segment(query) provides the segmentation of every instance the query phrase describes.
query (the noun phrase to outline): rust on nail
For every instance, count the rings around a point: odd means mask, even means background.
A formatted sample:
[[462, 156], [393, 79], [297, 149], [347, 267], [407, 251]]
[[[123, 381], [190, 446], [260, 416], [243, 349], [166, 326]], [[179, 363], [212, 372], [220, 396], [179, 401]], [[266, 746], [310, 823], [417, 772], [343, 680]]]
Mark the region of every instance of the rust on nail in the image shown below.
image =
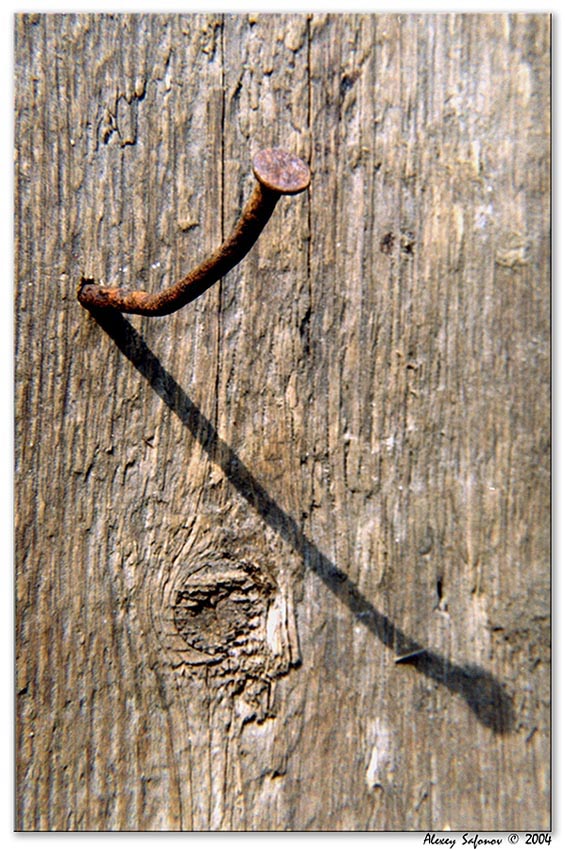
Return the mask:
[[253, 246], [267, 223], [281, 195], [293, 195], [304, 191], [310, 184], [310, 169], [301, 159], [281, 149], [273, 148], [260, 151], [253, 160], [253, 172], [257, 180], [256, 186], [232, 232], [220, 247], [207, 259], [202, 262], [176, 283], [159, 293], [151, 293], [97, 285], [94, 280], [83, 278], [78, 290], [78, 300], [87, 309], [113, 309], [125, 313], [153, 316], [161, 316], [170, 314], [196, 299], [240, 262]]

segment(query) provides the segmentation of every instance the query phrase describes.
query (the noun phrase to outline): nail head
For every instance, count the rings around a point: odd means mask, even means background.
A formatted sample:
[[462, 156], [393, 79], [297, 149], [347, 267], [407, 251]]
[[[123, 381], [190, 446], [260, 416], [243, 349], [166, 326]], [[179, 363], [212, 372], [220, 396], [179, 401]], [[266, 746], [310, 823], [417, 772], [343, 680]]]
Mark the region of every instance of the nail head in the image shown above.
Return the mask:
[[308, 165], [298, 157], [282, 149], [277, 148], [263, 149], [253, 159], [253, 172], [260, 183], [270, 190], [289, 195], [297, 194], [305, 190], [310, 185], [310, 171]]

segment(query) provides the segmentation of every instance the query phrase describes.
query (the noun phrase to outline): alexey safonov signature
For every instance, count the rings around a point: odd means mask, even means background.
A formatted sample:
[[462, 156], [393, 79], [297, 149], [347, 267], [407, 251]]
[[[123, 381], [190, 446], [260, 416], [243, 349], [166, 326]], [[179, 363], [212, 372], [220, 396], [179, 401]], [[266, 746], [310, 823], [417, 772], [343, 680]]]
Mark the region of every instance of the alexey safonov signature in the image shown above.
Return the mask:
[[[476, 833], [464, 833], [461, 837], [462, 844], [465, 846], [471, 846], [475, 848], [483, 846], [497, 846], [501, 844], [503, 840], [501, 837], [495, 837], [489, 838], [485, 837], [481, 837]], [[454, 850], [457, 843], [457, 837], [438, 836], [433, 833], [426, 833], [422, 844], [428, 844], [436, 846], [447, 846]]]

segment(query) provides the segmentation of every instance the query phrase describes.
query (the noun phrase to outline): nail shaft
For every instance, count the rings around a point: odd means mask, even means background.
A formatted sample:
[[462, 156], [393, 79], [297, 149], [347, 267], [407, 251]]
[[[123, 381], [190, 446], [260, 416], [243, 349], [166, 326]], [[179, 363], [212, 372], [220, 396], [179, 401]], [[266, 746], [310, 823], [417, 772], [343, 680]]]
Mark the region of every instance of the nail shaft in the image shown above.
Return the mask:
[[260, 152], [254, 159], [254, 174], [258, 181], [232, 233], [216, 251], [175, 284], [161, 292], [153, 294], [143, 291], [99, 286], [93, 280], [83, 278], [78, 291], [78, 300], [85, 307], [91, 309], [114, 309], [121, 312], [151, 316], [164, 316], [174, 312], [197, 298], [241, 261], [255, 243], [270, 218], [277, 203], [282, 194], [296, 194], [306, 189], [310, 181], [309, 169], [300, 159], [278, 149], [271, 149]]

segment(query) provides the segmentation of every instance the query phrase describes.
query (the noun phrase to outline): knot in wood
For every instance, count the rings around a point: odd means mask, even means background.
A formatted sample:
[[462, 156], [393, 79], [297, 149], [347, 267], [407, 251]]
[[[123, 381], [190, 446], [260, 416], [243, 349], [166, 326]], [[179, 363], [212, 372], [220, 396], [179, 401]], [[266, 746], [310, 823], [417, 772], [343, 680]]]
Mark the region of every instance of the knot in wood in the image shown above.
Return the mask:
[[238, 657], [264, 653], [265, 624], [269, 602], [274, 595], [275, 587], [274, 581], [254, 564], [221, 562], [213, 564], [208, 564], [191, 575], [175, 593], [173, 605], [173, 617], [175, 626], [179, 634], [188, 645], [212, 656], [219, 661], [229, 656]]

